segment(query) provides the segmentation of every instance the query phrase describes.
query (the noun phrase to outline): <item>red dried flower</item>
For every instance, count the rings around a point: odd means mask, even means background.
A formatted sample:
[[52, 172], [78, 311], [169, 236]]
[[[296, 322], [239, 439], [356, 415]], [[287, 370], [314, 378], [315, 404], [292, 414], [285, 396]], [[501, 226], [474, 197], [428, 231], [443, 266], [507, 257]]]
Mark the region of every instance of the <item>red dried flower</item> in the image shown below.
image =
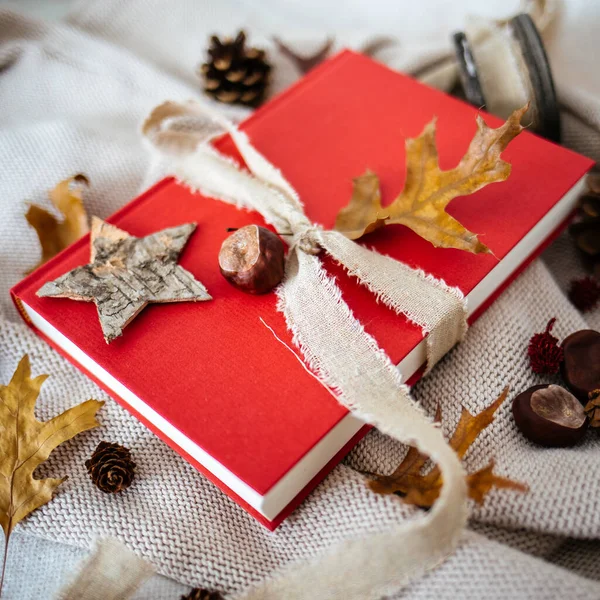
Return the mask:
[[552, 318], [548, 323], [544, 332], [534, 334], [530, 340], [528, 348], [528, 354], [532, 370], [536, 373], [541, 374], [554, 374], [559, 371], [559, 367], [563, 357], [563, 349], [559, 344], [559, 340], [550, 333], [556, 321], [556, 318]]
[[592, 309], [597, 305], [600, 300], [600, 283], [593, 277], [588, 276], [583, 278], [572, 280], [568, 296], [573, 305], [581, 311], [584, 312]]

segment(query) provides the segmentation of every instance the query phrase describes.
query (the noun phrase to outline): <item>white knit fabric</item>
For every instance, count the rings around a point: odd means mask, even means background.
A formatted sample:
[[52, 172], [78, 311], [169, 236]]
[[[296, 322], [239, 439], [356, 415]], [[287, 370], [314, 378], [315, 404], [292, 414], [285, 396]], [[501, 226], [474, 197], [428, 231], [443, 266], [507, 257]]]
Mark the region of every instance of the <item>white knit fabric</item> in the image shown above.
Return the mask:
[[[37, 416], [46, 419], [85, 398], [107, 396], [20, 323], [6, 293], [39, 258], [37, 240], [23, 219], [27, 199], [48, 206], [46, 191], [63, 178], [81, 170], [92, 179], [92, 192], [86, 202], [92, 213], [105, 217], [163, 174], [164, 165], [150, 163], [139, 134], [139, 124], [152, 107], [167, 98], [184, 100], [198, 95], [193, 69], [203, 52], [208, 31], [229, 32], [244, 23], [257, 43], [272, 30], [282, 35], [284, 15], [275, 3], [260, 8], [241, 2], [222, 2], [211, 7], [193, 0], [172, 1], [85, 2], [67, 25], [45, 25], [0, 12], [0, 162], [3, 166], [0, 231], [0, 294], [3, 316], [0, 320], [0, 381], [7, 382], [23, 352], [30, 352], [34, 373], [51, 372], [38, 403]], [[396, 466], [406, 448], [373, 431], [276, 532], [269, 533], [111, 400], [100, 413], [102, 427], [79, 436], [56, 450], [40, 474], [69, 475], [55, 499], [23, 522], [18, 532], [86, 548], [98, 536], [115, 536], [153, 563], [157, 570], [184, 583], [240, 592], [292, 563], [323, 555], [334, 543], [390, 528], [416, 512], [391, 497], [379, 497], [367, 491], [360, 470], [386, 472]], [[479, 533], [468, 533], [457, 553], [446, 563], [401, 592], [400, 598], [599, 598], [600, 582], [592, 580], [600, 535], [598, 436], [588, 435], [582, 445], [566, 450], [544, 450], [531, 445], [515, 430], [508, 403], [468, 453], [464, 465], [472, 471], [494, 456], [499, 474], [529, 483], [531, 493], [492, 492], [483, 507], [473, 507], [471, 514]], [[583, 317], [568, 303], [563, 290], [578, 268], [566, 237], [547, 251], [547, 264], [537, 260], [471, 329], [464, 343], [455, 348], [413, 391], [429, 414], [443, 398], [443, 426], [446, 434], [456, 425], [461, 401], [472, 412], [487, 406], [507, 383], [516, 392], [541, 381], [528, 368], [525, 349], [531, 333], [542, 330], [549, 317], [558, 316], [557, 336], [600, 323], [598, 311]], [[593, 57], [592, 33], [599, 17], [585, 1], [569, 3], [548, 40], [562, 101], [568, 105], [564, 142], [598, 160], [599, 81], [568, 57]], [[382, 50], [377, 57], [398, 68], [416, 68], [448, 49], [446, 21], [460, 28], [461, 21], [441, 1], [427, 11], [432, 28], [417, 41], [408, 29], [416, 24], [398, 14], [393, 26], [364, 22], [373, 29], [394, 33], [401, 41]], [[126, 493], [114, 497], [101, 494], [90, 483], [83, 464], [101, 438], [130, 446], [138, 466], [136, 481]], [[38, 579], [35, 594], [10, 563], [6, 598], [41, 598]], [[359, 48], [370, 38], [352, 33], [348, 15], [340, 15], [338, 41]], [[287, 60], [274, 54], [277, 90], [298, 76]], [[311, 0], [289, 3], [286, 19], [306, 22]], [[408, 15], [414, 3], [396, 2]], [[167, 597], [149, 590], [147, 598]], [[508, 14], [499, 2], [497, 14]], [[481, 2], [463, 10], [472, 13]]]
[[[7, 599], [24, 600], [56, 599], [62, 588], [71, 583], [85, 563], [89, 553], [84, 549], [43, 539], [39, 537], [21, 533], [17, 530], [12, 537], [2, 597]], [[189, 591], [190, 587], [160, 575], [156, 575], [147, 581], [131, 596], [129, 600], [175, 600]]]

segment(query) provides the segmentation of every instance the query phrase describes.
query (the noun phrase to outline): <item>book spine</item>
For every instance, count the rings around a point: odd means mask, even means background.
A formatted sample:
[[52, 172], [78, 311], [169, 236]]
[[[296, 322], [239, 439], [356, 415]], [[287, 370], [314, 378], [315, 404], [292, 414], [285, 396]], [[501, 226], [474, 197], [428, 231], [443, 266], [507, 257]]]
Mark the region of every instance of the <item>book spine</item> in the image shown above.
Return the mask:
[[17, 297], [15, 293], [11, 290], [11, 297], [15, 305], [18, 312], [25, 322], [34, 329], [35, 329], [27, 313], [24, 308], [21, 300]]

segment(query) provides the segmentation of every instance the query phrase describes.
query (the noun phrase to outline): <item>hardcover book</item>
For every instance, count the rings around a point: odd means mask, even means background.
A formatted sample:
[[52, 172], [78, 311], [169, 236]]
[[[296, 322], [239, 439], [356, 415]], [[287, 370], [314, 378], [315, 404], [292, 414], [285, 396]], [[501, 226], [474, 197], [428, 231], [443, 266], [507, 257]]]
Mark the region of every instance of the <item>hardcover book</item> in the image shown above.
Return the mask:
[[[23, 318], [38, 333], [262, 523], [273, 530], [366, 432], [367, 427], [338, 403], [273, 334], [292, 346], [282, 314], [276, 310], [276, 295], [250, 296], [231, 286], [219, 273], [218, 252], [229, 228], [264, 222], [260, 216], [203, 196], [168, 177], [106, 219], [136, 237], [192, 221], [199, 225], [180, 257], [180, 264], [204, 284], [213, 298], [210, 302], [150, 305], [110, 345], [104, 341], [94, 304], [35, 295], [43, 284], [90, 260], [90, 236], [85, 236], [15, 286], [11, 294]], [[255, 112], [241, 127], [260, 151], [279, 168], [301, 196], [309, 219], [331, 229], [338, 211], [349, 202], [353, 178], [370, 169], [380, 175], [383, 203], [389, 203], [403, 188], [405, 168], [404, 138], [417, 136], [435, 115], [441, 168], [448, 169], [458, 164], [475, 132], [477, 109], [359, 55], [345, 51], [310, 72], [305, 78]], [[591, 161], [526, 131], [513, 141], [502, 157], [513, 166], [509, 179], [452, 202], [448, 211], [492, 249], [493, 255], [476, 255], [452, 249], [437, 249], [405, 227], [392, 225], [364, 237], [360, 242], [460, 288], [467, 298], [470, 321], [476, 319], [511, 280], [557, 235], [573, 211]], [[406, 381], [415, 381], [426, 358], [422, 330], [377, 302], [369, 291], [346, 276], [339, 267], [325, 260], [326, 268], [337, 278], [345, 300], [368, 331], [397, 365]], [[220, 151], [241, 162], [228, 136], [213, 142]], [[502, 121], [486, 114], [485, 121], [496, 128]]]

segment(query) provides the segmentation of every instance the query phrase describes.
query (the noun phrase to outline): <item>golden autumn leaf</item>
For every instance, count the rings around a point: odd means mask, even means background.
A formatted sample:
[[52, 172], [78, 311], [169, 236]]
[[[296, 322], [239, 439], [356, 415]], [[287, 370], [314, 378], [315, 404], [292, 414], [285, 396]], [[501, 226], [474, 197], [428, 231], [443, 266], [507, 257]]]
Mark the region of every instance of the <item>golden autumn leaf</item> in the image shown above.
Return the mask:
[[[422, 471], [429, 459], [412, 446], [398, 468], [389, 476], [373, 475], [368, 486], [375, 492], [381, 494], [397, 494], [402, 496], [405, 502], [422, 507], [431, 507], [439, 495], [443, 483], [440, 469], [436, 466], [423, 476]], [[492, 423], [496, 412], [507, 396], [509, 388], [505, 388], [498, 398], [487, 408], [475, 416], [463, 407], [459, 421], [449, 443], [460, 458], [464, 457], [468, 449], [483, 430]], [[486, 495], [493, 488], [503, 488], [523, 492], [527, 491], [527, 485], [498, 476], [493, 473], [494, 462], [490, 461], [487, 466], [467, 476], [468, 493], [470, 498], [479, 503], [483, 503]], [[440, 422], [441, 413], [438, 406], [435, 421]]]
[[40, 242], [42, 253], [41, 259], [36, 268], [47, 261], [89, 231], [88, 217], [84, 207], [82, 197], [84, 187], [89, 185], [88, 179], [81, 173], [60, 182], [49, 194], [50, 199], [59, 212], [63, 215], [64, 219], [59, 222], [56, 217], [44, 209], [34, 204], [30, 205], [25, 218], [36, 231]]
[[491, 183], [507, 180], [512, 167], [499, 157], [510, 142], [523, 130], [520, 121], [529, 105], [513, 112], [505, 123], [497, 129], [489, 128], [479, 114], [477, 118], [477, 130], [465, 155], [454, 169], [444, 171], [440, 169], [435, 138], [435, 119], [427, 125], [419, 137], [406, 140], [406, 180], [402, 193], [388, 206], [382, 207], [377, 174], [369, 171], [354, 180], [354, 188], [350, 203], [338, 213], [334, 228], [351, 239], [357, 239], [369, 232], [389, 224], [403, 224], [437, 247], [458, 249], [476, 253], [491, 252], [476, 236], [444, 210], [455, 197], [471, 194]]
[[34, 407], [42, 385], [48, 375], [42, 375], [32, 378], [29, 359], [26, 354], [21, 360], [9, 384], [0, 386], [0, 524], [4, 532], [7, 544], [10, 535], [16, 524], [33, 511], [51, 500], [53, 492], [66, 478], [35, 479], [32, 472], [45, 461], [56, 447], [80, 433], [97, 426], [96, 413], [105, 402], [94, 400], [88, 400], [69, 409], [47, 422], [39, 422], [34, 415]]

